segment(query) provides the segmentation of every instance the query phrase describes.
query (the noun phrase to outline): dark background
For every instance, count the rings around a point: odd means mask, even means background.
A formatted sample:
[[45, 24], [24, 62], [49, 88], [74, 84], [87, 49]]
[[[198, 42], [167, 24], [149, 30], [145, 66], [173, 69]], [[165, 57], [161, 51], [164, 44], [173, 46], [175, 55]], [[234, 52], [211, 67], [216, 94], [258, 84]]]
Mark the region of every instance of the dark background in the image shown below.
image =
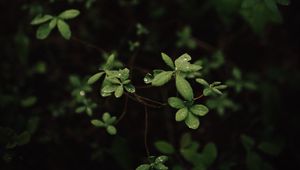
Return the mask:
[[[134, 57], [133, 83], [137, 86], [143, 86], [143, 75], [155, 68], [165, 68], [160, 57], [160, 52], [166, 52], [174, 59], [184, 52], [188, 52], [194, 60], [201, 59], [211, 60], [211, 56], [220, 49], [223, 53], [225, 61], [223, 65], [206, 75], [209, 81], [220, 80], [224, 82], [232, 78], [231, 69], [237, 66], [242, 72], [244, 77], [256, 85], [256, 90], [243, 89], [239, 94], [231, 88], [227, 89], [229, 97], [240, 109], [226, 109], [225, 116], [221, 116], [213, 109], [206, 117], [202, 118], [200, 128], [196, 131], [191, 131], [182, 124], [174, 121], [174, 110], [169, 108], [157, 109], [149, 109], [149, 147], [152, 154], [159, 154], [152, 143], [160, 139], [168, 140], [177, 147], [181, 135], [185, 132], [191, 132], [194, 139], [203, 144], [211, 141], [217, 144], [219, 151], [219, 158], [210, 169], [218, 169], [221, 164], [230, 160], [237, 164], [231, 169], [245, 169], [245, 152], [240, 140], [240, 134], [247, 134], [257, 142], [265, 140], [271, 141], [278, 140], [283, 142], [284, 146], [279, 155], [274, 157], [259, 152], [262, 158], [272, 165], [274, 169], [299, 169], [299, 114], [299, 92], [300, 88], [299, 43], [300, 20], [299, 1], [295, 0], [288, 6], [278, 6], [283, 19], [282, 23], [267, 22], [261, 32], [255, 31], [245, 19], [236, 11], [228, 15], [217, 11], [217, 7], [205, 1], [193, 0], [188, 1], [178, 0], [171, 1], [163, 0], [140, 1], [135, 5], [127, 1], [111, 1], [103, 0], [94, 2], [90, 8], [86, 8], [84, 1], [29, 1], [0, 1], [0, 8], [0, 40], [1, 44], [0, 85], [0, 126], [10, 128], [18, 134], [26, 130], [31, 120], [36, 120], [36, 128], [29, 143], [10, 149], [5, 149], [5, 143], [0, 143], [0, 169], [134, 169], [146, 156], [144, 146], [144, 106], [129, 100], [126, 117], [117, 125], [118, 136], [108, 136], [103, 129], [97, 129], [91, 125], [89, 115], [75, 113], [76, 105], [71, 94], [73, 89], [69, 81], [69, 75], [75, 75], [83, 79], [97, 72], [99, 65], [104, 62], [102, 50], [107, 52], [116, 51], [121, 62], [128, 63]], [[72, 37], [70, 41], [64, 40], [55, 29], [46, 40], [36, 40], [35, 35], [36, 27], [30, 25], [32, 18], [40, 12], [48, 14], [57, 14], [66, 9], [77, 8], [82, 12], [79, 17], [69, 22], [72, 30]], [[98, 104], [93, 117], [97, 117], [106, 111], [119, 115], [123, 107], [124, 99], [102, 98], [99, 93], [100, 84], [95, 84], [89, 96]], [[161, 101], [166, 101], [167, 97], [175, 94], [174, 82], [161, 88], [137, 89], [138, 94]], [[193, 38], [197, 43], [195, 48], [175, 46], [178, 39], [177, 32], [188, 25], [191, 29]], [[149, 34], [138, 36], [135, 28], [136, 23], [141, 23], [149, 30]], [[22, 106], [21, 102], [29, 96], [34, 96], [38, 100], [31, 106]], [[131, 52], [129, 48], [128, 41], [139, 41], [141, 46]], [[46, 70], [41, 72], [35, 71], [37, 63], [46, 64]], [[195, 86], [195, 94], [201, 94], [201, 88]], [[185, 162], [183, 166], [189, 169], [189, 163]]]

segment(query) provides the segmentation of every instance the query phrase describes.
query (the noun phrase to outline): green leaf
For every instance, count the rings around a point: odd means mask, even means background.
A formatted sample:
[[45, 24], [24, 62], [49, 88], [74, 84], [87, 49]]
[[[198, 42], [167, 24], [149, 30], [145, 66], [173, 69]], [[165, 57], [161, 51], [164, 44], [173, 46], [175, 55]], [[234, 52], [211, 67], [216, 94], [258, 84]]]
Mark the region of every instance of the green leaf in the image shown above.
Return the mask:
[[191, 143], [192, 141], [191, 134], [190, 133], [187, 133], [183, 134], [180, 140], [180, 148], [184, 148], [188, 147]]
[[290, 0], [277, 0], [277, 3], [283, 5], [287, 6], [288, 5], [290, 4]]
[[58, 29], [60, 33], [65, 39], [69, 40], [71, 37], [71, 31], [69, 25], [64, 21], [59, 19], [57, 23]]
[[175, 60], [175, 64], [176, 68], [177, 69], [181, 71], [182, 71], [182, 68], [183, 70], [185, 66], [186, 68], [186, 63], [188, 63], [191, 59], [190, 55], [189, 55], [186, 53], [180, 56], [180, 57]]
[[176, 113], [175, 120], [177, 121], [181, 121], [185, 120], [188, 115], [188, 110], [185, 106], [185, 108], [183, 108], [177, 111]]
[[37, 39], [42, 39], [40, 40], [47, 38], [50, 33], [52, 30], [49, 26], [49, 23], [45, 23], [41, 25], [40, 25], [37, 30], [36, 35]]
[[77, 113], [81, 113], [85, 111], [86, 109], [86, 107], [85, 106], [81, 106], [81, 107], [76, 108], [75, 112]]
[[190, 83], [181, 76], [182, 75], [177, 74], [176, 77], [176, 86], [177, 90], [181, 95], [183, 98], [189, 101], [192, 101], [194, 96], [192, 87], [191, 87]]
[[274, 12], [278, 12], [277, 4], [276, 4], [275, 0], [264, 0], [264, 1], [266, 5], [270, 10]]
[[[167, 161], [168, 159], [168, 157], [163, 155], [161, 156], [160, 156], [155, 159], [155, 163], [158, 164], [159, 163], [163, 163]], [[172, 145], [171, 144], [171, 146], [172, 146]]]
[[193, 114], [189, 112], [187, 118], [185, 119], [185, 123], [189, 128], [193, 129], [197, 129], [199, 127], [200, 123], [198, 118], [193, 115]]
[[161, 53], [162, 58], [163, 60], [166, 64], [166, 66], [167, 64], [170, 68], [175, 69], [175, 67], [174, 63], [170, 57], [166, 54], [165, 53]]
[[154, 167], [156, 170], [168, 170], [168, 166], [167, 168], [164, 164], [160, 163], [159, 164], [155, 164]]
[[75, 9], [69, 9], [71, 10], [67, 10], [61, 13], [61, 15], [60, 13], [58, 17], [62, 19], [72, 19], [76, 17], [80, 14], [80, 11]]
[[203, 158], [203, 162], [206, 166], [207, 167], [209, 166], [216, 160], [217, 156], [217, 148], [215, 144], [213, 143], [209, 143], [207, 144], [206, 144], [202, 152]]
[[280, 154], [282, 148], [277, 144], [268, 142], [263, 142], [259, 144], [258, 147], [261, 150], [265, 153], [270, 155], [275, 156], [279, 155], [279, 152]]
[[117, 132], [116, 128], [114, 126], [110, 125], [106, 128], [106, 129], [109, 134], [111, 135], [115, 135]]
[[165, 84], [170, 81], [171, 77], [172, 79], [173, 71], [165, 71], [163, 72], [162, 72], [155, 76], [153, 80], [152, 81], [152, 85], [155, 86], [161, 86]]
[[43, 16], [39, 15], [37, 16], [31, 21], [31, 25], [38, 25], [46, 22], [52, 19], [54, 17], [50, 15], [45, 15]]
[[139, 166], [135, 169], [138, 170], [150, 170], [150, 165], [146, 164], [143, 164]]
[[202, 85], [206, 87], [210, 85], [209, 84], [206, 80], [199, 78], [197, 78], [196, 81], [197, 82]]
[[190, 109], [190, 111], [194, 114], [198, 116], [203, 116], [207, 114], [209, 110], [206, 106], [199, 104], [195, 105], [193, 105]]
[[159, 151], [164, 154], [173, 154], [175, 151], [174, 147], [169, 143], [164, 141], [158, 141], [154, 143], [154, 144], [158, 151]]
[[115, 97], [118, 98], [122, 96], [124, 91], [123, 86], [121, 85], [117, 87], [114, 94], [115, 94]]
[[108, 85], [104, 86], [101, 90], [102, 92], [107, 93], [111, 93], [115, 91], [117, 89], [118, 85]]
[[114, 116], [110, 118], [106, 121], [106, 124], [113, 124], [116, 120], [116, 116]]
[[242, 134], [241, 137], [241, 141], [243, 145], [247, 151], [251, 151], [249, 150], [254, 146], [255, 142], [251, 137], [244, 134]]
[[104, 69], [111, 69], [113, 66], [115, 59], [115, 54], [111, 54], [107, 59], [106, 64], [105, 63]]
[[104, 73], [105, 72], [100, 72], [93, 75], [93, 76], [89, 78], [87, 83], [90, 85], [95, 83], [95, 82], [99, 80]]
[[168, 98], [168, 104], [172, 107], [177, 109], [181, 109], [181, 108], [185, 107], [184, 104], [184, 103], [180, 98], [176, 97], [172, 97]]
[[91, 119], [91, 124], [97, 127], [105, 127], [105, 123], [100, 120], [94, 119], [92, 121]]
[[23, 145], [27, 144], [30, 140], [31, 136], [29, 132], [27, 131], [22, 132], [20, 135], [19, 134], [16, 138], [16, 144], [20, 146]]
[[49, 27], [52, 29], [56, 27], [55, 26], [57, 25], [57, 18], [53, 18], [49, 23]]
[[135, 93], [135, 87], [131, 84], [127, 84], [125, 85], [124, 86], [125, 90], [130, 93]]
[[108, 112], [105, 112], [102, 116], [102, 118], [105, 123], [110, 120], [111, 116]]
[[21, 105], [24, 107], [30, 107], [34, 105], [37, 101], [37, 98], [35, 96], [31, 96], [29, 97], [28, 97], [24, 99], [21, 101]]

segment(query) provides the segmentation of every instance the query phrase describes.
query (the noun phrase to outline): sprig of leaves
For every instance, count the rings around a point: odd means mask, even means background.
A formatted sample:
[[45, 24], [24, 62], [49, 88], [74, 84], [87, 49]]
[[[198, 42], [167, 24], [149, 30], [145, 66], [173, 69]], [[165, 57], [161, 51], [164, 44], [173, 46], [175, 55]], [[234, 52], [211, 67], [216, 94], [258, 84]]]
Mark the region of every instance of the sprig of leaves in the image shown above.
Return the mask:
[[91, 120], [91, 125], [92, 123], [95, 127], [99, 127], [106, 128], [107, 133], [109, 133], [111, 135], [115, 135], [117, 132], [117, 130], [115, 126], [114, 125], [115, 121], [116, 123], [116, 118], [115, 116], [111, 116], [108, 112], [105, 112], [102, 116], [102, 120], [96, 119]]
[[31, 25], [39, 25], [39, 26], [36, 33], [36, 37], [39, 39], [44, 39], [48, 37], [52, 30], [56, 27], [58, 28], [58, 30], [64, 39], [65, 39], [69, 40], [71, 37], [71, 30], [69, 24], [65, 21], [67, 20], [75, 18], [80, 14], [80, 11], [79, 11], [75, 9], [70, 9], [62, 12], [59, 15], [55, 16], [50, 15], [46, 14], [47, 15], [41, 15], [41, 14], [37, 16], [31, 21]]
[[168, 167], [164, 164], [168, 159], [168, 157], [163, 155], [162, 156], [154, 157], [152, 156], [149, 158], [150, 162], [149, 164], [143, 164], [137, 167], [136, 170], [168, 170]]
[[221, 95], [224, 94], [220, 91], [227, 88], [227, 86], [226, 85], [222, 85], [222, 83], [220, 82], [214, 82], [210, 84], [205, 80], [200, 78], [199, 78], [195, 80], [197, 81], [195, 82], [197, 82], [202, 85], [204, 86], [203, 94], [204, 96], [217, 95]]

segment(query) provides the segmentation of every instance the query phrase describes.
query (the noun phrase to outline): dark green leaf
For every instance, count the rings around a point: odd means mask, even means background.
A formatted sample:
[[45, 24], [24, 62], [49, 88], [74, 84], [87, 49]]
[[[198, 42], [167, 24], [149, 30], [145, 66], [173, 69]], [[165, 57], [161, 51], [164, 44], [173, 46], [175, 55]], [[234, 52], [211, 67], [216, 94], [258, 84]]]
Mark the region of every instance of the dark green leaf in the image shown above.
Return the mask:
[[131, 84], [127, 84], [123, 86], [125, 87], [123, 88], [125, 88], [127, 92], [131, 93], [135, 93], [135, 87]]
[[49, 26], [49, 23], [45, 23], [41, 25], [40, 25], [37, 30], [36, 35], [37, 39], [42, 39], [40, 40], [47, 38], [50, 33], [52, 30]]
[[174, 147], [169, 143], [164, 141], [158, 141], [154, 143], [154, 144], [158, 151], [159, 150], [161, 153], [166, 154], [173, 154], [175, 151]]
[[198, 118], [193, 115], [193, 114], [189, 112], [187, 118], [185, 119], [185, 123], [189, 128], [193, 129], [197, 129], [199, 127], [200, 123]]
[[139, 166], [135, 169], [138, 170], [150, 170], [150, 165], [146, 164], [143, 164]]

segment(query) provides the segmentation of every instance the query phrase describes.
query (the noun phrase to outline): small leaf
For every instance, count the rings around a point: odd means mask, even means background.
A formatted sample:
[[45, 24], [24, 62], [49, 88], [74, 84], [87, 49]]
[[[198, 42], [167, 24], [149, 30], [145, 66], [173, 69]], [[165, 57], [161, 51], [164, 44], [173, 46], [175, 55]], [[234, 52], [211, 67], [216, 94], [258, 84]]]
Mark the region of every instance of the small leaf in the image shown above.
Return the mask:
[[57, 18], [53, 18], [49, 23], [49, 25], [50, 29], [56, 28], [55, 27], [57, 24]]
[[81, 113], [85, 111], [86, 109], [86, 107], [85, 106], [81, 106], [81, 107], [76, 108], [75, 112], [77, 113]]
[[185, 119], [185, 123], [189, 128], [193, 129], [197, 129], [199, 127], [200, 123], [198, 118], [193, 115], [193, 114], [189, 112], [187, 118]]
[[27, 144], [30, 140], [31, 136], [29, 132], [28, 131], [24, 131], [24, 132], [17, 136], [16, 140], [16, 144], [20, 146], [23, 145]]
[[158, 151], [159, 150], [161, 153], [166, 154], [173, 154], [175, 151], [174, 147], [169, 143], [164, 141], [158, 141], [154, 143], [154, 144]]
[[93, 76], [89, 78], [87, 83], [90, 85], [95, 83], [95, 82], [99, 80], [104, 73], [105, 72], [100, 72], [93, 75]]
[[122, 96], [124, 91], [123, 86], [121, 85], [117, 87], [114, 94], [115, 94], [115, 97], [118, 98]]
[[135, 169], [138, 170], [150, 170], [150, 165], [146, 164], [143, 164], [139, 166]]
[[105, 112], [102, 116], [102, 118], [105, 123], [110, 120], [111, 116], [108, 112]]
[[52, 19], [54, 17], [50, 15], [45, 15], [43, 16], [39, 15], [37, 16], [31, 21], [31, 25], [38, 25], [46, 22]]
[[241, 141], [246, 150], [248, 151], [254, 146], [255, 142], [250, 136], [243, 134], [241, 136]]
[[157, 75], [156, 75], [152, 81], [152, 85], [155, 86], [161, 86], [167, 83], [172, 78], [173, 72], [174, 71], [166, 71], [162, 72]]
[[280, 154], [282, 148], [277, 144], [268, 142], [263, 142], [259, 144], [258, 147], [261, 150], [265, 153], [271, 155], [271, 156], [275, 156], [279, 155], [279, 152]]
[[50, 33], [52, 30], [49, 26], [49, 24], [47, 23], [40, 25], [37, 30], [36, 35], [37, 39], [42, 39], [40, 40], [47, 38]]
[[103, 92], [107, 93], [111, 93], [115, 91], [117, 89], [118, 85], [108, 85], [104, 86], [101, 90]]
[[154, 168], [157, 170], [168, 170], [168, 166], [167, 168], [164, 164], [160, 163], [159, 164], [155, 164]]
[[124, 86], [125, 90], [130, 93], [135, 93], [135, 87], [131, 84], [127, 84], [125, 85]]
[[60, 33], [65, 39], [69, 40], [71, 37], [71, 31], [69, 25], [64, 21], [59, 19], [57, 23], [58, 29]]
[[106, 128], [106, 129], [109, 134], [111, 135], [115, 135], [117, 132], [116, 128], [114, 126], [110, 125]]
[[283, 5], [287, 6], [288, 5], [290, 4], [290, 0], [277, 0], [277, 3]]
[[181, 121], [185, 120], [188, 115], [188, 109], [187, 108], [183, 108], [179, 110], [176, 112], [175, 120], [177, 121]]
[[264, 1], [266, 5], [270, 10], [274, 12], [278, 12], [278, 8], [276, 3], [275, 0], [264, 0]]
[[206, 106], [199, 104], [195, 105], [193, 105], [190, 109], [190, 111], [194, 114], [198, 116], [203, 116], [207, 114], [209, 110]]
[[176, 77], [176, 86], [177, 90], [181, 95], [183, 98], [189, 101], [192, 101], [194, 96], [192, 87], [191, 87], [190, 83], [181, 76], [182, 75], [177, 74]]
[[155, 159], [155, 163], [158, 164], [159, 163], [163, 163], [167, 161], [168, 159], [168, 157], [163, 155], [161, 156], [160, 156]]
[[175, 69], [175, 68], [174, 64], [172, 60], [167, 54], [163, 53], [161, 53], [162, 58], [163, 60], [166, 64], [167, 65], [171, 68], [174, 69]]
[[215, 144], [213, 143], [210, 143], [206, 144], [202, 152], [203, 158], [203, 162], [207, 167], [209, 166], [216, 160], [217, 156], [217, 148]]
[[92, 121], [91, 119], [91, 124], [97, 127], [105, 127], [105, 123], [100, 120], [94, 119]]
[[191, 143], [192, 141], [191, 134], [190, 133], [187, 133], [183, 134], [180, 140], [180, 148], [184, 148], [188, 147]]
[[209, 83], [203, 79], [199, 78], [197, 78], [196, 81], [197, 82], [202, 85], [206, 87], [207, 86], [209, 86]]
[[172, 107], [176, 109], [180, 109], [184, 107], [184, 103], [180, 98], [176, 97], [172, 97], [168, 98], [168, 104]]
[[62, 19], [71, 19], [77, 17], [80, 13], [80, 11], [75, 9], [69, 9], [71, 10], [67, 10], [61, 13], [61, 15], [60, 13], [58, 17]]

